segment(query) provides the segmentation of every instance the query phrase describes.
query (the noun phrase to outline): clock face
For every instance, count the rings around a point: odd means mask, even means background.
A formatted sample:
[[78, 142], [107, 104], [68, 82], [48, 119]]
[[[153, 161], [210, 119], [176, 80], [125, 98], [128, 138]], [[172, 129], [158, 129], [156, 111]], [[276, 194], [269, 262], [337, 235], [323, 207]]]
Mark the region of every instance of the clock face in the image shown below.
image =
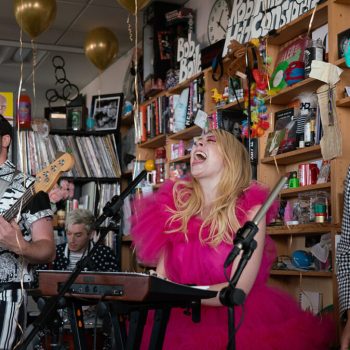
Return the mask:
[[210, 45], [220, 40], [225, 38], [230, 15], [228, 7], [226, 0], [217, 0], [214, 4], [211, 10], [208, 21], [208, 38]]

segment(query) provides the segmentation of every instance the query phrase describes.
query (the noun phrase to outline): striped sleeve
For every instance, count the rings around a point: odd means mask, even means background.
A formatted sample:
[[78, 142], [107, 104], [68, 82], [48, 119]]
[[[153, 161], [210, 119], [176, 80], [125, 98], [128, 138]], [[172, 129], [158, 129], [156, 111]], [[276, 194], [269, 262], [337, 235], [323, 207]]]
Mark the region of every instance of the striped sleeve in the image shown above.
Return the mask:
[[338, 287], [339, 301], [340, 315], [343, 316], [346, 311], [350, 308], [350, 167], [349, 167], [346, 178], [344, 190], [344, 205], [340, 241], [337, 248], [336, 262], [337, 270]]

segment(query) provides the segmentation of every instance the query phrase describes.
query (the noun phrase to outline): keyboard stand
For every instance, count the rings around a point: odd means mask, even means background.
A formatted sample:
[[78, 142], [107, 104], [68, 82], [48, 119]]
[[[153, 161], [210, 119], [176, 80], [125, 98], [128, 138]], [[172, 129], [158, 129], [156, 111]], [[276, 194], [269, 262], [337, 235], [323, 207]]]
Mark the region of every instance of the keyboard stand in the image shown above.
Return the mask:
[[[117, 301], [107, 302], [108, 312], [111, 317], [115, 349], [137, 350], [140, 349], [144, 328], [147, 318], [148, 310], [154, 310], [154, 322], [152, 327], [152, 331], [149, 343], [149, 350], [162, 350], [168, 321], [169, 320], [172, 307], [192, 308], [192, 318], [195, 322], [199, 322], [199, 309], [200, 301], [189, 304], [188, 302], [176, 302], [171, 305], [168, 303], [137, 303], [121, 301]], [[75, 350], [86, 350], [86, 344], [85, 333], [81, 310], [81, 301], [76, 301], [68, 300], [67, 303], [68, 312], [74, 337]], [[124, 320], [122, 319], [124, 315], [129, 315], [128, 322], [128, 330]]]
[[75, 350], [83, 350], [87, 349], [84, 324], [82, 307], [81, 303], [77, 300], [67, 298], [67, 310], [72, 332], [73, 333], [74, 347]]
[[155, 350], [162, 349], [163, 343], [164, 341], [167, 324], [170, 316], [170, 311], [171, 311], [170, 307], [165, 307], [162, 309], [158, 309], [155, 311], [154, 322], [150, 341], [149, 350]]

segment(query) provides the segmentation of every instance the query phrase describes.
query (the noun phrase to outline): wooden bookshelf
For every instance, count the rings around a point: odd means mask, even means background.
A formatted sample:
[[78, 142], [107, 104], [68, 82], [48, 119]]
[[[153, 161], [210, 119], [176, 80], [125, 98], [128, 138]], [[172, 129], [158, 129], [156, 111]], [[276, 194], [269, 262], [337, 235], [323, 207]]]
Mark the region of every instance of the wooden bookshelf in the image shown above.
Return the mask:
[[282, 198], [294, 197], [300, 193], [309, 192], [309, 191], [326, 190], [330, 190], [331, 188], [331, 182], [326, 182], [328, 183], [310, 185], [304, 186], [300, 186], [296, 188], [290, 188], [282, 190], [280, 194]]
[[166, 142], [166, 136], [164, 133], [153, 138], [148, 139], [147, 141], [142, 143], [137, 146], [140, 148], [151, 148], [153, 149], [164, 146]]
[[350, 107], [350, 97], [348, 96], [349, 97], [345, 97], [338, 100], [337, 101], [336, 103], [337, 107]]
[[326, 233], [333, 230], [334, 231], [340, 230], [340, 226], [338, 224], [326, 223], [310, 223], [306, 224], [301, 224], [285, 226], [268, 226], [266, 230], [268, 234], [272, 236], [275, 235], [310, 235]]
[[304, 148], [293, 151], [280, 154], [271, 157], [267, 157], [260, 160], [261, 164], [273, 164], [277, 163], [279, 165], [283, 165], [300, 162], [316, 159], [321, 157], [321, 149], [319, 145], [315, 145], [313, 146]]
[[332, 272], [324, 271], [313, 271], [285, 270], [278, 270], [272, 269], [269, 273], [273, 276], [289, 276], [308, 277], [321, 277], [328, 278], [332, 277]]
[[192, 126], [184, 129], [183, 130], [173, 134], [170, 134], [169, 137], [170, 140], [188, 140], [194, 137], [198, 136], [202, 133], [202, 129], [199, 127], [195, 125]]
[[173, 159], [171, 159], [170, 158], [169, 163], [174, 163], [189, 162], [190, 160], [190, 154], [187, 154], [187, 155]]

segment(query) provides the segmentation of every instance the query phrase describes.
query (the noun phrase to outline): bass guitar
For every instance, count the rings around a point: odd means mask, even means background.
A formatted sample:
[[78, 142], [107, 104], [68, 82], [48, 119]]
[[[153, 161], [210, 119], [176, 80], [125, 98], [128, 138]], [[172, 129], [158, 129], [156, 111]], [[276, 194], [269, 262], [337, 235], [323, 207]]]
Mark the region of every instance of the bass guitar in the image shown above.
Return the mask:
[[37, 193], [41, 191], [49, 192], [57, 182], [62, 173], [71, 170], [74, 165], [75, 161], [73, 155], [68, 153], [64, 153], [53, 162], [46, 167], [37, 174], [34, 182], [30, 185], [21, 198], [20, 198], [6, 211], [2, 215], [6, 221], [10, 222], [14, 218], [15, 218], [21, 208], [24, 208], [33, 197]]

